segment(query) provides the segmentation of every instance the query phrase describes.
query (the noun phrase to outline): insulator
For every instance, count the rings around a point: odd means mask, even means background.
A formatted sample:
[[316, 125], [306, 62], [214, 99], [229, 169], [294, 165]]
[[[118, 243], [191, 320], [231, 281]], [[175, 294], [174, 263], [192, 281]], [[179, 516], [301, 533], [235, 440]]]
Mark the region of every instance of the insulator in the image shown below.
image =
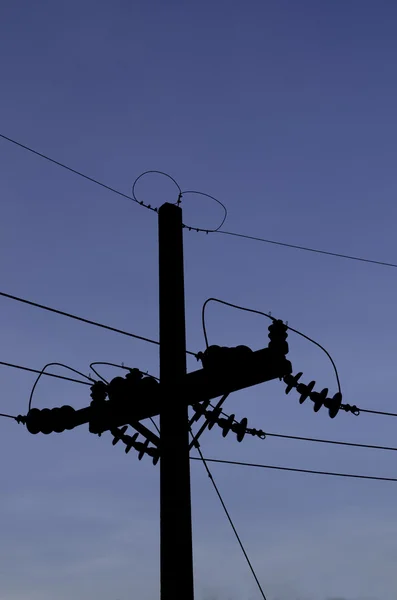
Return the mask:
[[[147, 447], [146, 449], [146, 453], [154, 459], [157, 458], [158, 460], [159, 454], [158, 450], [156, 447], [152, 446], [153, 447]], [[154, 461], [153, 462], [153, 464], [156, 464]]]
[[235, 423], [232, 425], [232, 429], [237, 435], [237, 441], [240, 442], [243, 440], [247, 431], [247, 426], [248, 422], [247, 418], [243, 418], [240, 423]]
[[51, 409], [52, 430], [55, 432], [61, 432], [65, 429], [62, 422], [62, 418], [61, 409], [60, 407], [58, 407]]
[[205, 414], [210, 403], [210, 401], [207, 401], [203, 403], [197, 403], [193, 405], [192, 406], [192, 407], [195, 412], [195, 414], [191, 417], [190, 422], [190, 426], [201, 418]]
[[232, 349], [234, 354], [237, 361], [240, 362], [246, 362], [250, 360], [253, 352], [252, 349], [247, 346], [243, 345], [240, 345]]
[[143, 376], [142, 372], [138, 369], [134, 368], [130, 369], [128, 373], [126, 374], [125, 379], [130, 382], [137, 383], [141, 380], [142, 380]]
[[124, 435], [128, 428], [128, 426], [123, 426], [122, 428], [113, 430], [111, 432], [114, 437], [112, 444], [113, 446], [117, 444], [120, 440], [122, 438], [120, 437]]
[[217, 422], [219, 418], [222, 411], [220, 407], [218, 407], [211, 411], [206, 411], [207, 418], [209, 423], [208, 428], [210, 430], [212, 429]]
[[136, 447], [136, 438], [137, 440], [139, 434], [137, 433], [135, 433], [132, 437], [130, 436], [123, 436], [123, 438], [122, 438], [126, 446], [125, 451], [126, 455], [130, 451], [132, 447]]
[[75, 410], [72, 406], [65, 405], [61, 407], [53, 408], [51, 411], [52, 431], [59, 433], [63, 432], [66, 429], [70, 430], [74, 428], [75, 425], [74, 420], [75, 414]]
[[264, 440], [266, 438], [266, 434], [263, 430], [259, 430], [252, 428], [247, 428], [246, 433], [250, 435], [259, 437], [259, 438]]
[[222, 351], [221, 347], [217, 345], [212, 345], [207, 348], [202, 354], [200, 358], [204, 368], [211, 368], [215, 366], [219, 359], [219, 356]]
[[74, 428], [76, 426], [75, 421], [75, 414], [76, 412], [74, 408], [68, 405], [67, 405], [60, 407], [62, 418], [64, 419], [65, 429], [70, 430]]
[[139, 383], [136, 389], [139, 394], [143, 397], [150, 399], [158, 390], [159, 385], [160, 385], [158, 381], [152, 377], [144, 377]]
[[41, 410], [41, 425], [40, 429], [43, 434], [47, 435], [53, 432], [52, 422], [52, 418], [51, 409], [46, 408]]
[[108, 389], [108, 393], [110, 401], [118, 401], [123, 400], [128, 385], [126, 379], [122, 377], [116, 377], [109, 382]]
[[288, 354], [289, 350], [288, 343], [286, 342], [288, 335], [288, 326], [284, 324], [282, 320], [274, 320], [272, 324], [268, 328], [269, 343], [268, 347], [273, 350], [279, 353], [284, 355]]
[[327, 398], [328, 390], [329, 389], [325, 388], [320, 392], [312, 392], [310, 395], [311, 400], [315, 403], [314, 404], [313, 408], [314, 412], [318, 412], [320, 410]]
[[41, 430], [41, 410], [36, 408], [32, 408], [28, 413], [26, 417], [26, 426], [28, 431], [32, 434], [38, 434]]
[[299, 383], [296, 388], [297, 390], [301, 395], [299, 402], [301, 404], [309, 397], [314, 387], [316, 382], [312, 381], [307, 385], [300, 383]]
[[356, 405], [352, 405], [346, 404], [345, 405], [341, 405], [341, 408], [347, 412], [350, 412], [356, 416], [359, 416], [360, 412], [360, 410]]
[[222, 427], [223, 431], [222, 432], [222, 436], [225, 437], [230, 431], [232, 427], [235, 418], [235, 414], [231, 414], [227, 419], [219, 419], [218, 424]]
[[288, 374], [284, 376], [283, 380], [287, 385], [285, 392], [287, 394], [289, 394], [292, 389], [297, 387], [298, 382], [301, 377], [303, 374], [301, 371], [294, 376], [292, 374]]
[[[138, 442], [136, 444], [137, 449], [141, 449], [139, 450], [138, 459], [141, 460], [142, 460], [143, 457], [148, 451], [149, 440], [147, 438], [144, 443]], [[140, 444], [139, 446], [137, 445]]]
[[342, 394], [338, 392], [333, 396], [333, 398], [332, 399], [328, 399], [326, 405], [329, 411], [329, 414], [330, 418], [335, 418], [339, 411], [341, 406], [342, 398]]
[[194, 409], [194, 414], [190, 419], [190, 425], [191, 425], [200, 419], [203, 413], [202, 414], [202, 409], [200, 405], [196, 404], [198, 405], [194, 404], [196, 405], [192, 405], [193, 411]]
[[91, 387], [91, 393], [90, 395], [93, 401], [93, 402], [106, 400], [107, 394], [107, 386], [104, 382], [100, 381], [96, 381]]

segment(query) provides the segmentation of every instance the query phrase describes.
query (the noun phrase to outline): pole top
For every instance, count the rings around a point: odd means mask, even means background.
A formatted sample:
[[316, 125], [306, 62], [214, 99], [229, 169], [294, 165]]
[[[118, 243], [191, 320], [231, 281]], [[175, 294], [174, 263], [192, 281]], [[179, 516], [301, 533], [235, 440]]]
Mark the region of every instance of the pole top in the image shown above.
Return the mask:
[[159, 207], [158, 212], [167, 213], [167, 212], [171, 214], [172, 212], [177, 213], [175, 212], [180, 212], [182, 211], [181, 207], [176, 204], [166, 202], [168, 203], [165, 203]]

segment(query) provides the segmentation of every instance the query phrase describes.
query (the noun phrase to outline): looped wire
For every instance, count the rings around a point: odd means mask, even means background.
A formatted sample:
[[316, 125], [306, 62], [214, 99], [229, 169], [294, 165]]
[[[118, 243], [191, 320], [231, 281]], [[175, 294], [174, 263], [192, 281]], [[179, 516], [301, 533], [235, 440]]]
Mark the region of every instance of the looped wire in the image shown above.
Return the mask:
[[224, 215], [222, 220], [220, 224], [217, 228], [213, 229], [209, 229], [199, 228], [194, 227], [183, 224], [183, 227], [188, 229], [189, 231], [193, 230], [197, 232], [212, 233], [218, 232], [224, 224], [227, 218], [228, 214], [227, 208], [223, 203], [213, 196], [203, 192], [192, 190], [188, 190], [186, 191], [182, 191], [178, 200], [179, 204], [184, 195], [189, 194], [194, 194], [204, 196], [209, 198], [214, 201], [222, 207], [224, 211]]
[[153, 170], [149, 170], [140, 174], [135, 180], [132, 187], [132, 197], [133, 201], [146, 208], [154, 212], [158, 212], [158, 207], [152, 207], [151, 205], [144, 202], [138, 199], [135, 193], [135, 189], [138, 182], [141, 178], [149, 174], [157, 174], [162, 175], [166, 177], [172, 181], [177, 187], [179, 192], [177, 204], [179, 203], [182, 196], [182, 191], [179, 185], [175, 179], [171, 176], [163, 171]]

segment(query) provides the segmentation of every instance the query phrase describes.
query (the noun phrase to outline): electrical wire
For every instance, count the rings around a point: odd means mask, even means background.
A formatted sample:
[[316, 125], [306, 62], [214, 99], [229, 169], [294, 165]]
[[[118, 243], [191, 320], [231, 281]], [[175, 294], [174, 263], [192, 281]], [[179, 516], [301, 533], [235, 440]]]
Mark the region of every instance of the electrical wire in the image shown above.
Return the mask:
[[[123, 364], [118, 364], [105, 361], [96, 361], [91, 363], [90, 362], [90, 367], [95, 373], [98, 377], [101, 377], [99, 373], [97, 373], [93, 367], [93, 365], [104, 365], [122, 369], [124, 370], [131, 371], [132, 367], [128, 367]], [[161, 380], [157, 377], [148, 373], [138, 369], [139, 372], [143, 375], [154, 379], [158, 381], [160, 381]]]
[[87, 385], [92, 385], [88, 382], [76, 379], [64, 376], [51, 373], [44, 372], [44, 373], [40, 370], [10, 363], [2, 361], [0, 361], [0, 365], [21, 370], [38, 374], [42, 373], [43, 375], [55, 378], [72, 382]]
[[364, 409], [360, 408], [360, 412], [372, 414], [375, 414], [384, 416], [397, 417], [397, 413], [395, 413], [380, 411], [368, 409]]
[[183, 227], [188, 229], [189, 231], [193, 230], [197, 232], [214, 233], [218, 232], [224, 224], [227, 218], [228, 214], [227, 208], [223, 203], [213, 196], [203, 192], [192, 190], [182, 191], [179, 198], [178, 203], [180, 203], [180, 198], [187, 194], [195, 194], [210, 198], [217, 203], [222, 207], [224, 211], [224, 215], [222, 220], [220, 224], [217, 228], [213, 229], [208, 229], [198, 228], [190, 226], [183, 224]]
[[89, 324], [124, 335], [154, 344], [159, 345], [159, 342], [145, 337], [141, 336], [97, 322], [63, 311], [50, 307], [25, 299], [4, 292], [0, 292], [0, 296], [16, 301], [54, 313], [82, 322]]
[[[3, 366], [41, 375], [85, 385], [90, 386], [91, 382], [80, 380], [73, 378], [52, 373], [44, 372], [40, 370], [3, 361], [0, 361], [0, 365]], [[343, 443], [329, 440], [318, 440], [310, 438], [301, 438], [297, 436], [282, 436], [282, 434], [276, 434], [266, 433], [267, 436], [290, 437], [293, 439], [301, 439], [307, 441], [321, 441], [325, 443], [332, 443], [341, 444]], [[384, 416], [397, 417], [397, 413], [386, 412], [359, 408], [360, 412]], [[377, 446], [363, 445], [364, 447], [388, 450], [394, 450], [394, 448]], [[351, 445], [350, 443], [345, 442], [342, 444]], [[109, 363], [112, 367], [113, 364]], [[120, 366], [120, 365], [113, 365], [115, 366]]]
[[39, 374], [32, 388], [29, 400], [28, 407], [28, 411], [30, 411], [34, 392], [37, 385], [40, 379], [45, 372], [48, 367], [53, 366], [59, 366], [78, 374], [87, 379], [93, 383], [95, 383], [95, 380], [81, 372], [64, 364], [56, 362], [52, 362], [45, 365], [42, 370]]
[[175, 179], [167, 173], [162, 171], [156, 170], [149, 170], [140, 174], [135, 180], [132, 187], [132, 196], [135, 202], [146, 208], [155, 212], [158, 212], [158, 208], [152, 206], [145, 203], [137, 198], [135, 191], [136, 185], [141, 178], [149, 174], [159, 174], [168, 178], [175, 184], [178, 189], [179, 193], [177, 203], [179, 202], [182, 195], [182, 191], [179, 185]]
[[[192, 459], [197, 460], [201, 460], [206, 470], [207, 474], [211, 481], [217, 495], [220, 501], [227, 518], [230, 524], [241, 549], [261, 594], [264, 600], [267, 600], [264, 592], [253, 567], [238, 533], [231, 517], [220, 492], [217, 486], [210, 470], [206, 461], [209, 460], [204, 457], [201, 451], [199, 443], [196, 440], [195, 446], [201, 458], [195, 457], [191, 457]], [[193, 436], [191, 429], [190, 431]]]
[[3, 413], [0, 413], [0, 417], [10, 418], [16, 420], [17, 420], [19, 419], [15, 416]]
[[397, 447], [392, 447], [350, 442], [345, 442], [333, 440], [314, 438], [272, 433], [265, 432], [266, 437], [273, 437], [303, 441], [319, 443], [323, 443], [337, 445], [370, 449], [374, 449], [388, 451], [397, 451]]
[[[283, 439], [287, 439], [317, 443], [323, 443], [327, 444], [363, 448], [368, 449], [372, 449], [388, 451], [397, 451], [397, 447], [393, 447], [367, 444], [352, 442], [348, 442], [318, 438], [307, 437], [283, 434], [266, 432], [262, 432], [264, 435], [264, 437], [259, 438], [264, 440], [268, 437], [274, 437]], [[229, 415], [223, 411], [221, 413], [225, 418], [229, 418]], [[208, 406], [214, 407], [210, 402]], [[239, 422], [235, 419], [233, 419], [235, 423]], [[391, 413], [390, 416], [397, 416]]]
[[[205, 317], [205, 309], [207, 305], [210, 301], [216, 302], [233, 308], [247, 312], [261, 315], [268, 318], [274, 322], [274, 321], [278, 320], [269, 314], [257, 310], [244, 307], [237, 305], [215, 298], [210, 297], [206, 300], [203, 305], [202, 310], [202, 324], [206, 347], [208, 348], [208, 338], [206, 330]], [[299, 331], [293, 328], [288, 325], [286, 325], [290, 331], [294, 332], [312, 343], [318, 347], [326, 354], [330, 361], [333, 367], [336, 378], [339, 393], [341, 393], [341, 389], [340, 380], [337, 368], [334, 361], [328, 351], [320, 344], [313, 339]]]
[[42, 158], [74, 174], [122, 197], [131, 201], [133, 201], [148, 208], [151, 207], [146, 206], [134, 198], [100, 181], [95, 179], [48, 156], [3, 134], [0, 133], [0, 138], [1, 138], [23, 149], [28, 151], [33, 154]]
[[269, 240], [264, 238], [234, 232], [224, 231], [216, 231], [216, 233], [223, 234], [240, 238], [253, 240], [265, 243], [270, 244], [316, 253], [350, 260], [373, 264], [386, 267], [397, 268], [397, 264], [388, 262], [370, 259], [328, 251], [286, 243], [278, 241]]
[[[302, 473], [322, 475], [349, 478], [382, 481], [397, 482], [397, 478], [353, 474], [334, 472], [314, 470], [278, 466], [235, 461], [208, 458], [204, 458], [208, 462], [218, 463], [259, 468], [278, 470]], [[200, 460], [198, 457], [190, 457], [191, 460]]]
[[[160, 345], [159, 341], [153, 340], [149, 338], [135, 334], [94, 321], [44, 305], [25, 299], [4, 292], [0, 292], [0, 296], [35, 307], [79, 321], [88, 324], [111, 331], [130, 337], [156, 345]], [[186, 353], [196, 357], [196, 353], [187, 350]]]
[[[397, 268], [397, 264], [384, 261], [380, 261], [333, 252], [316, 249], [263, 238], [235, 232], [216, 230], [213, 231], [201, 229], [189, 228], [199, 232], [224, 234], [235, 237], [263, 242], [264, 243], [277, 245], [335, 257], [383, 266]], [[50, 162], [66, 170], [129, 200], [137, 202], [137, 200], [130, 196], [89, 176], [47, 156], [5, 135], [0, 133], [1, 138]], [[138, 203], [144, 206], [140, 201]], [[172, 179], [171, 177], [164, 173], [166, 175]], [[152, 208], [150, 210], [156, 210]]]
[[95, 368], [94, 370], [94, 365], [102, 365], [111, 366], [117, 368], [118, 368], [129, 371], [131, 369], [130, 368], [123, 365], [107, 362], [100, 361], [96, 361], [91, 363], [90, 364], [90, 368], [95, 374], [95, 375], [107, 384], [108, 384], [108, 382], [104, 377], [103, 378]]

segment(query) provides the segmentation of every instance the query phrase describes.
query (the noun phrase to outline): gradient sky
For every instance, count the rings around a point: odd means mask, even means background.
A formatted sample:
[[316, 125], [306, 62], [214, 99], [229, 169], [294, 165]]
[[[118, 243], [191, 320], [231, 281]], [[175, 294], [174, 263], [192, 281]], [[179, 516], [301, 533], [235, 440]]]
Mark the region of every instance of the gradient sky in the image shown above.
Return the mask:
[[[173, 175], [184, 189], [196, 189], [216, 196], [228, 206], [226, 230], [396, 263], [397, 5], [391, 0], [163, 1], [2, 1], [0, 11], [1, 132], [129, 194], [133, 180], [146, 169], [160, 169]], [[126, 456], [120, 444], [113, 448], [110, 434], [94, 438], [86, 426], [61, 434], [33, 436], [9, 419], [0, 419], [0, 600], [118, 600], [159, 598], [159, 471], [147, 456], [140, 463], [133, 451]], [[1, 182], [0, 254], [2, 290], [143, 335], [158, 339], [157, 215], [0, 140]], [[200, 311], [205, 298], [213, 296], [271, 313], [324, 344], [339, 367], [345, 402], [396, 412], [396, 271], [388, 268], [225, 236], [185, 232], [186, 306], [188, 349], [204, 349]], [[213, 464], [211, 469], [269, 600], [390, 600], [397, 595], [397, 484]], [[41, 369], [46, 362], [59, 361], [88, 373], [91, 360], [123, 362], [158, 375], [158, 348], [1, 298], [1, 360]], [[391, 417], [343, 414], [330, 421], [325, 410], [316, 414], [293, 393], [286, 398], [283, 385], [278, 380], [231, 396], [225, 408], [264, 431], [396, 446], [396, 424]], [[254, 600], [261, 598], [202, 464], [192, 463], [192, 483], [196, 596], [198, 600]], [[397, 477], [394, 453], [277, 439], [246, 439], [242, 444], [214, 429], [201, 439], [205, 456], [294, 467]], [[208, 306], [210, 344], [266, 346], [268, 320], [216, 305]], [[290, 334], [290, 357], [295, 371], [336, 393], [335, 377], [327, 357], [313, 345]], [[35, 375], [0, 366], [1, 411], [24, 415]], [[89, 387], [43, 377], [35, 393], [34, 406], [88, 405]], [[200, 227], [215, 227], [223, 214], [217, 205], [204, 198], [185, 196], [184, 221]], [[177, 199], [172, 182], [154, 175], [140, 181], [137, 192], [153, 205]], [[114, 377], [120, 372], [104, 367], [103, 374]]]

